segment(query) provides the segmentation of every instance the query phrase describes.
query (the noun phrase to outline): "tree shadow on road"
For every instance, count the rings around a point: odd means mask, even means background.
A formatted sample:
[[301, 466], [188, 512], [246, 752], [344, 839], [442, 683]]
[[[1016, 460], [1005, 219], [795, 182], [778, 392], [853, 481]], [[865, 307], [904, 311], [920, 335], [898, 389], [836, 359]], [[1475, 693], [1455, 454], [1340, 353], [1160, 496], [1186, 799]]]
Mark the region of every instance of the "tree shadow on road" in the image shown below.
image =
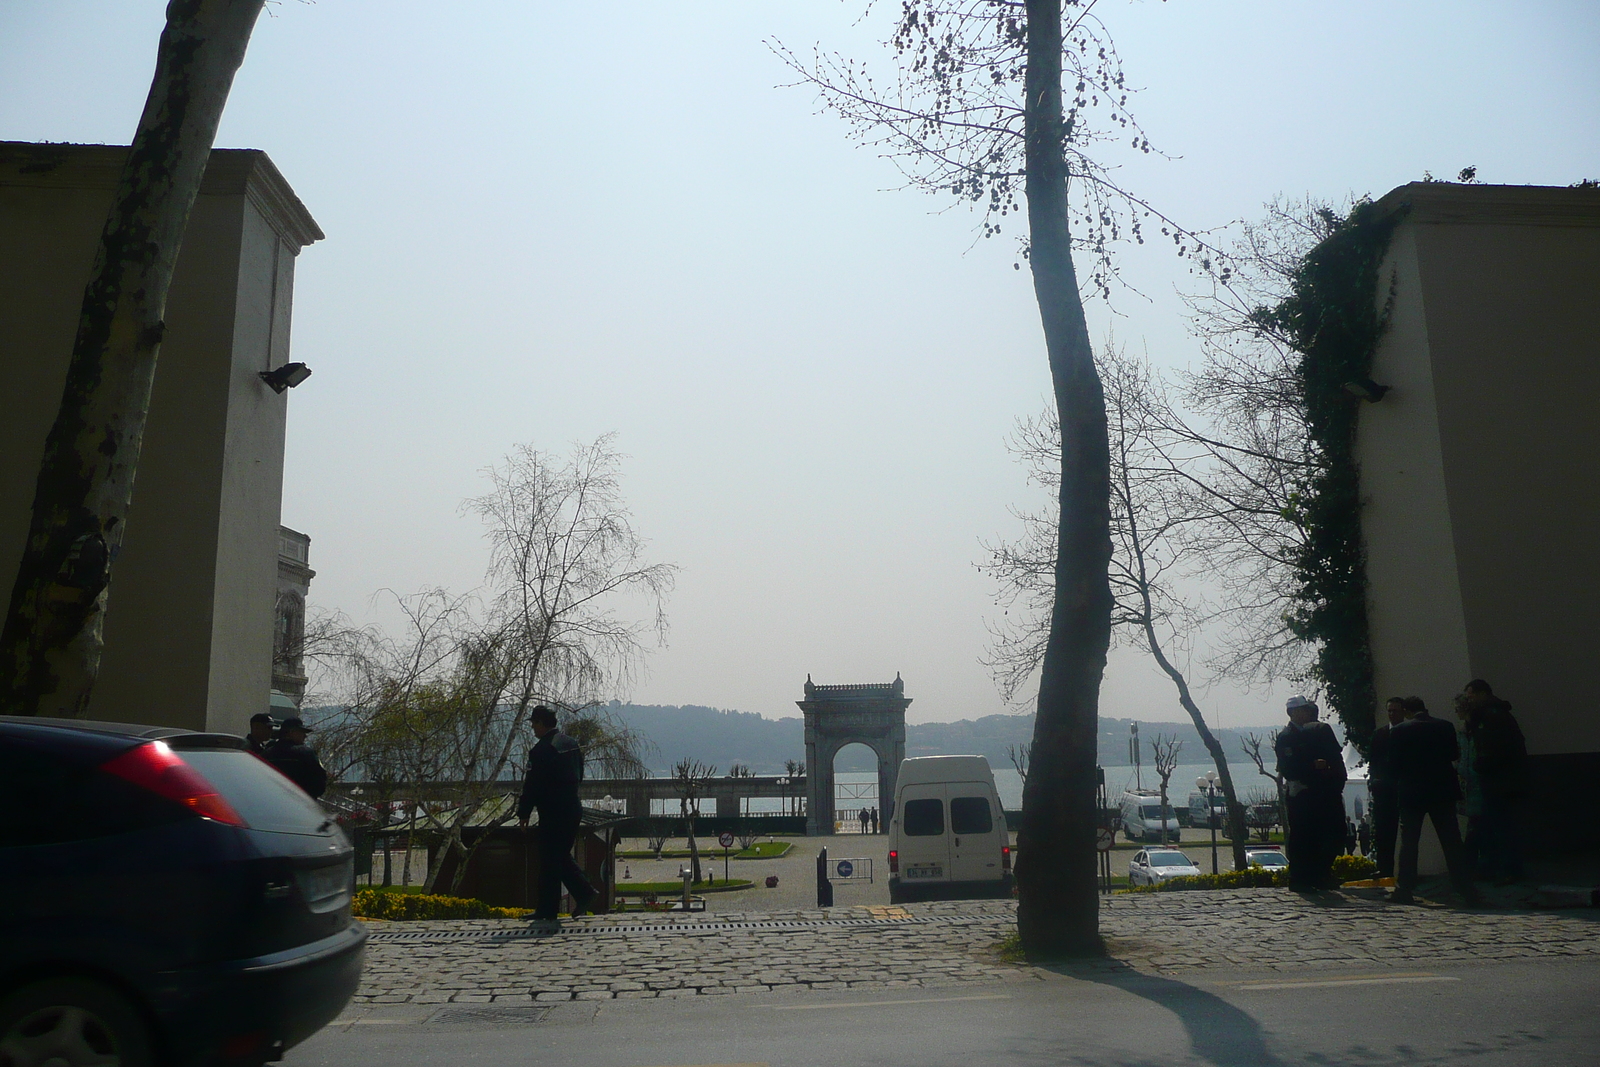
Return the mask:
[[1112, 960], [1083, 964], [1052, 964], [1045, 968], [1071, 978], [1112, 987], [1148, 1001], [1173, 1013], [1186, 1031], [1194, 1058], [1217, 1067], [1291, 1067], [1268, 1048], [1262, 1026], [1248, 1013], [1212, 993], [1179, 980], [1142, 972], [1121, 961]]

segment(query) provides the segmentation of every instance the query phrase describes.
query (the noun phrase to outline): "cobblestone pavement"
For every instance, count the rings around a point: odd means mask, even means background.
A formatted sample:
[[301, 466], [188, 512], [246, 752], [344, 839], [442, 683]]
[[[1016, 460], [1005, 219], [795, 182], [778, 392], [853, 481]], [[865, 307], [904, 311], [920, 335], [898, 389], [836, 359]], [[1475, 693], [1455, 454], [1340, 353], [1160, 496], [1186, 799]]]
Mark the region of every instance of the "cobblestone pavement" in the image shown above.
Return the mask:
[[[916, 905], [686, 916], [638, 915], [599, 916], [565, 922], [559, 932], [530, 936], [527, 925], [509, 920], [374, 924], [363, 982], [354, 1004], [420, 1004], [596, 1000], [717, 995], [777, 991], [944, 986], [1043, 980], [1046, 970], [1002, 961], [997, 946], [1015, 930], [1015, 903], [1008, 901], [964, 901]], [[1285, 890], [1117, 895], [1102, 900], [1101, 925], [1112, 955], [1104, 966], [1178, 975], [1201, 968], [1334, 970], [1570, 956], [1600, 956], [1600, 917], [1593, 911], [1468, 911], [1437, 907], [1398, 907], [1348, 892], [1305, 899]]]

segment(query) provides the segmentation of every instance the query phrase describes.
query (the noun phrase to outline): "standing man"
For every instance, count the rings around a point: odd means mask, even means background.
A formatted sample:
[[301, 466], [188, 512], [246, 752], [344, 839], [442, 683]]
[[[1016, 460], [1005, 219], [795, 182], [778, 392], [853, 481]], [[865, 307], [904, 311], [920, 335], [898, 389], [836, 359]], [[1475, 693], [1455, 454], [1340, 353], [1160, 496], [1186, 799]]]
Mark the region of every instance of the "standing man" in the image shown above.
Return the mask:
[[1400, 810], [1400, 839], [1395, 891], [1387, 898], [1394, 903], [1407, 904], [1415, 902], [1414, 892], [1417, 881], [1418, 851], [1424, 818], [1431, 820], [1443, 850], [1449, 875], [1458, 894], [1470, 905], [1482, 904], [1481, 896], [1472, 884], [1462, 844], [1456, 810], [1461, 795], [1455, 765], [1460, 751], [1455, 729], [1449, 723], [1432, 717], [1420, 697], [1405, 698], [1406, 721], [1391, 728], [1390, 752]]
[[1391, 729], [1406, 719], [1404, 698], [1396, 696], [1388, 699], [1385, 709], [1387, 721], [1376, 730], [1370, 743], [1369, 784], [1374, 854], [1378, 879], [1394, 877], [1395, 846], [1399, 828], [1399, 813], [1390, 748]]
[[1525, 739], [1508, 703], [1496, 697], [1486, 680], [1475, 679], [1467, 684], [1458, 702], [1458, 713], [1462, 717], [1467, 741], [1462, 777], [1469, 783], [1467, 851], [1474, 859], [1477, 876], [1502, 885], [1519, 881], [1523, 868], [1517, 842], [1515, 808], [1528, 789], [1528, 761]]
[[1346, 779], [1341, 747], [1331, 726], [1318, 720], [1318, 706], [1301, 695], [1289, 699], [1285, 707], [1291, 723], [1280, 732], [1275, 742], [1278, 772], [1286, 780], [1288, 841], [1286, 846], [1291, 890], [1303, 892], [1337, 888], [1330, 868], [1342, 848], [1345, 825], [1343, 790]]
[[[328, 776], [315, 751], [307, 743], [307, 735], [310, 730], [298, 716], [291, 716], [282, 721], [279, 731], [279, 739], [266, 748], [264, 758], [315, 800], [325, 792]], [[256, 725], [252, 722], [252, 733]]]
[[268, 747], [271, 743], [276, 722], [269, 713], [258, 713], [250, 718], [247, 742], [249, 751], [254, 755], [265, 760]]
[[574, 916], [591, 910], [598, 895], [571, 855], [582, 817], [577, 788], [583, 777], [583, 753], [576, 741], [558, 730], [555, 712], [542, 704], [531, 711], [530, 721], [537, 740], [529, 754], [526, 775], [517, 810], [519, 827], [526, 829], [531, 811], [538, 809], [539, 881], [534, 922], [556, 922], [563, 883], [574, 898]]

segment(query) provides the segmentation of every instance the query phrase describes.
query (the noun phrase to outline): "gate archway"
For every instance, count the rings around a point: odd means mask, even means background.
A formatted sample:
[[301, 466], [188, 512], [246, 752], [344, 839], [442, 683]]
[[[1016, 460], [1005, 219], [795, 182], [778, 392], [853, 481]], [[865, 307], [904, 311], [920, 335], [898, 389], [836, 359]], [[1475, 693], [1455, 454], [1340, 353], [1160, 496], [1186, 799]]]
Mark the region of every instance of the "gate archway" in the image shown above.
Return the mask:
[[904, 696], [904, 684], [898, 673], [893, 683], [850, 685], [815, 685], [808, 674], [804, 690], [806, 699], [796, 702], [803, 712], [807, 768], [808, 835], [832, 835], [836, 816], [834, 761], [839, 750], [850, 743], [861, 743], [876, 754], [880, 816], [885, 824], [893, 815], [893, 800], [899, 765], [905, 754], [905, 712], [912, 700]]

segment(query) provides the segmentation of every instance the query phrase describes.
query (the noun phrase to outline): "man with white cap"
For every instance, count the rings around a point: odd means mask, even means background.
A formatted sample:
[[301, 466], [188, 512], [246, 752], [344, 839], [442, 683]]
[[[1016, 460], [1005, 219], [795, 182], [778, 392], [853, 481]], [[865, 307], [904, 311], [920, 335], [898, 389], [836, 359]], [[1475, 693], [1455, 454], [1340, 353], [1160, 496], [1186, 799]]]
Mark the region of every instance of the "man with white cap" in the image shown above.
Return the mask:
[[1284, 778], [1287, 797], [1287, 855], [1291, 890], [1306, 892], [1337, 887], [1330, 868], [1342, 848], [1345, 824], [1342, 792], [1347, 778], [1339, 741], [1330, 725], [1318, 720], [1318, 705], [1298, 694], [1287, 701], [1286, 710], [1291, 722], [1278, 735], [1275, 742], [1279, 773]]

